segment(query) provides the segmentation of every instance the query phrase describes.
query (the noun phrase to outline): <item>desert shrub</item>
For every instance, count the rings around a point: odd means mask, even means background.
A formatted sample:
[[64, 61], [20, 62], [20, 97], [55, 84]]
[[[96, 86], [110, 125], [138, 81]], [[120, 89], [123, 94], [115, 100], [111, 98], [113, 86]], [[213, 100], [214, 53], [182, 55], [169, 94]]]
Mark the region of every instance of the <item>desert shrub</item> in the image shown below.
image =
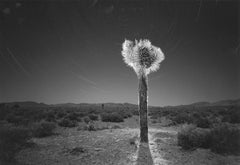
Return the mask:
[[138, 116], [139, 116], [139, 111], [134, 110], [132, 114]]
[[75, 121], [70, 120], [67, 118], [63, 118], [65, 119], [60, 120], [58, 123], [59, 126], [64, 127], [76, 127], [77, 126], [77, 122]]
[[152, 120], [152, 123], [155, 124], [157, 123], [157, 120]]
[[88, 128], [89, 131], [96, 131], [96, 129], [94, 125], [92, 124], [90, 124]]
[[86, 149], [82, 147], [76, 147], [72, 149], [68, 149], [67, 152], [68, 152], [72, 155], [78, 155], [82, 153], [86, 152]]
[[88, 125], [84, 125], [86, 126], [80, 127], [79, 126], [78, 130], [84, 130], [88, 131], [88, 127], [89, 129]]
[[226, 122], [230, 123], [230, 119], [231, 121], [230, 116], [231, 115], [224, 115], [222, 118], [222, 122]]
[[135, 136], [130, 138], [129, 140], [129, 144], [132, 145], [133, 145], [137, 146], [138, 142], [138, 140], [139, 140], [137, 135], [135, 135]]
[[4, 120], [9, 113], [10, 111], [5, 105], [3, 102], [1, 105], [0, 103], [0, 120]]
[[131, 145], [135, 145], [135, 140], [136, 139], [133, 138], [129, 139], [130, 146]]
[[54, 132], [53, 132], [56, 127], [56, 125], [54, 123], [50, 122], [43, 121], [38, 123], [33, 124], [32, 131], [33, 136], [36, 137], [46, 137], [52, 135], [53, 135]]
[[169, 126], [173, 125], [173, 121], [170, 119], [164, 116], [162, 117], [161, 117], [159, 122], [160, 122], [162, 126]]
[[66, 113], [61, 111], [60, 112], [56, 112], [58, 113], [56, 114], [58, 118], [62, 118], [66, 116]]
[[96, 131], [98, 129], [96, 128], [95, 127], [93, 123], [92, 123], [90, 124], [89, 124], [83, 127], [85, 128], [82, 129], [89, 131]]
[[102, 115], [101, 113], [101, 118], [103, 122], [123, 122], [124, 121], [123, 116], [118, 113], [103, 113]]
[[119, 125], [107, 126], [100, 126], [102, 127], [97, 126], [92, 123], [91, 123], [89, 124], [88, 124], [83, 127], [79, 127], [78, 130], [82, 130], [93, 131], [98, 131], [108, 129], [119, 129], [123, 128]]
[[98, 120], [98, 115], [92, 114], [88, 115], [88, 116], [91, 120], [96, 121]]
[[198, 117], [200, 118], [196, 118], [194, 121], [194, 123], [195, 123], [197, 127], [204, 128], [210, 128], [211, 126], [211, 122], [209, 118], [205, 117]]
[[0, 162], [9, 162], [14, 160], [15, 159], [15, 155], [24, 147], [25, 147], [31, 137], [30, 131], [28, 129], [20, 127], [0, 127]]
[[128, 113], [127, 116], [129, 118], [133, 116], [133, 114], [132, 113]]
[[121, 113], [121, 114], [123, 118], [127, 118], [132, 117], [132, 114], [130, 112], [126, 112], [124, 111], [122, 112]]
[[79, 117], [77, 117], [76, 121], [78, 122], [82, 122], [82, 119]]
[[84, 117], [84, 119], [83, 119], [86, 124], [87, 124], [91, 121], [89, 117], [87, 116], [88, 117]]
[[194, 119], [192, 115], [185, 112], [180, 112], [176, 114], [176, 116], [171, 117], [171, 121], [172, 120], [174, 124], [178, 124], [189, 123], [187, 124], [193, 123]]
[[236, 126], [231, 125], [226, 123], [214, 127], [211, 131], [211, 144], [210, 148], [213, 152], [220, 153], [235, 154], [239, 154], [240, 152], [240, 129]]
[[179, 133], [178, 131], [178, 145], [187, 150], [192, 149], [199, 148], [197, 147], [204, 148], [209, 148], [214, 152], [222, 154], [240, 154], [240, 130], [237, 126], [226, 123], [222, 123], [224, 124], [219, 124], [210, 129], [211, 130], [207, 129], [197, 128], [196, 126], [190, 125], [185, 126]]
[[47, 118], [47, 114], [45, 110], [40, 110], [42, 109], [38, 110], [34, 110], [30, 109], [24, 114], [25, 118], [26, 118], [30, 120], [32, 122], [40, 121]]
[[17, 124], [21, 121], [20, 117], [15, 115], [16, 114], [11, 113], [7, 115], [5, 119], [6, 121], [10, 123]]
[[158, 115], [154, 115], [149, 118], [151, 119], [158, 119]]
[[165, 110], [163, 111], [162, 112], [162, 116], [168, 116], [171, 112], [172, 111]]
[[209, 148], [208, 147], [210, 143], [210, 140], [209, 131], [204, 129], [198, 128], [194, 125], [185, 125], [181, 131], [179, 132], [178, 133], [177, 137], [178, 141], [178, 145], [182, 147], [183, 149], [187, 150], [191, 149], [195, 149], [199, 147], [205, 148]]
[[225, 109], [222, 109], [218, 110], [217, 114], [221, 116], [223, 116], [227, 114], [228, 112], [228, 110], [224, 108]]
[[8, 121], [8, 122], [13, 124], [16, 125], [26, 125], [30, 122], [28, 118], [27, 120], [27, 118], [23, 116], [19, 116], [12, 113], [8, 114], [6, 117], [6, 121]]
[[87, 115], [86, 113], [82, 112], [78, 112], [77, 115], [78, 117], [82, 118]]
[[51, 112], [48, 112], [46, 117], [46, 121], [51, 122], [55, 122], [56, 121], [54, 112], [53, 111], [49, 111]]
[[224, 115], [222, 120], [224, 121], [222, 122], [227, 122], [235, 124], [238, 123], [240, 123], [240, 112], [238, 107], [233, 107], [235, 108], [229, 109], [226, 113], [225, 111], [225, 115]]
[[77, 120], [77, 117], [76, 113], [72, 112], [70, 112], [67, 116], [68, 119], [71, 120]]
[[73, 112], [70, 112], [67, 116], [68, 119], [73, 121], [77, 121], [81, 122], [82, 121], [80, 117], [79, 117], [77, 113]]

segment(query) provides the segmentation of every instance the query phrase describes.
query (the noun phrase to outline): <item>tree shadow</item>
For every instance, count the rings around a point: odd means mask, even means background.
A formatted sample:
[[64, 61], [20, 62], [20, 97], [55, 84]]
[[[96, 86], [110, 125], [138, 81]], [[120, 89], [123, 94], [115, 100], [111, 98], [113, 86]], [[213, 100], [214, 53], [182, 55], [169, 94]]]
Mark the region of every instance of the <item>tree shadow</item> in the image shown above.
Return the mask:
[[149, 145], [148, 143], [140, 143], [138, 151], [138, 156], [136, 165], [154, 165], [152, 157], [150, 150]]

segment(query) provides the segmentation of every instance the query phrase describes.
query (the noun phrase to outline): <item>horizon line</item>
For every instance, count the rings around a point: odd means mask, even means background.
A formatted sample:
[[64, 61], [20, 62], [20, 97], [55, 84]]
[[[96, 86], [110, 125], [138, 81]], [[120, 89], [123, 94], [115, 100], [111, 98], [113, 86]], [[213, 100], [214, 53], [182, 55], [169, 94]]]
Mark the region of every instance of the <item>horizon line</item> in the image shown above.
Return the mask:
[[[31, 102], [40, 104], [44, 104], [49, 106], [53, 105], [66, 104], [77, 104], [75, 105], [84, 104], [129, 104], [138, 105], [137, 103], [123, 102], [99, 102], [95, 103], [87, 102], [82, 102], [78, 103], [72, 102], [53, 103], [48, 103], [36, 101], [24, 100], [26, 101], [14, 101], [0, 102], [0, 104], [13, 103], [18, 103]], [[223, 99], [216, 101], [198, 101], [190, 103], [184, 104], [167, 105], [150, 105], [150, 104], [147, 106], [156, 107], [163, 107], [174, 106], [178, 106], [189, 105], [199, 103], [215, 103], [225, 101], [237, 101], [239, 100], [240, 102], [240, 98], [237, 98], [233, 99]]]

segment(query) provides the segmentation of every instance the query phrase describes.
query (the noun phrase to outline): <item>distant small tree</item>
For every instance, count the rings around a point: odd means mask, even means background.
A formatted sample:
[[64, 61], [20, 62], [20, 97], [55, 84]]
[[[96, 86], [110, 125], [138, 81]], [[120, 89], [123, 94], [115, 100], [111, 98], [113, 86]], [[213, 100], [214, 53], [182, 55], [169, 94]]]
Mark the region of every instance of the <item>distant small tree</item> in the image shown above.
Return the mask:
[[147, 75], [152, 72], [158, 70], [159, 68], [160, 63], [164, 60], [164, 55], [161, 50], [160, 48], [153, 46], [149, 40], [138, 40], [140, 41], [135, 40], [135, 43], [131, 41], [127, 40], [125, 40], [125, 41], [122, 45], [122, 55], [124, 60], [127, 65], [133, 68], [136, 73], [138, 77], [139, 83], [139, 103], [140, 125], [140, 136], [141, 142], [148, 142], [148, 125], [147, 116], [148, 118], [147, 109], [147, 92], [148, 88], [147, 81]]

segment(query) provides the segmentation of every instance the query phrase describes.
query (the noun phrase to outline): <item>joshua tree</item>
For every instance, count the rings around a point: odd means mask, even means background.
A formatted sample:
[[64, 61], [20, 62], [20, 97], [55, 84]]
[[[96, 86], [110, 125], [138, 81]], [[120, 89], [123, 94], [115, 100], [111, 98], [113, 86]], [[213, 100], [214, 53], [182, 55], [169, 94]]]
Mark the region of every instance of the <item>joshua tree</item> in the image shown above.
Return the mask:
[[122, 55], [124, 60], [127, 65], [133, 68], [136, 73], [138, 77], [139, 83], [139, 96], [138, 96], [140, 120], [140, 141], [143, 142], [148, 142], [148, 123], [147, 119], [148, 115], [147, 98], [147, 92], [148, 88], [147, 81], [147, 75], [152, 72], [158, 70], [160, 64], [164, 59], [164, 55], [161, 50], [160, 48], [153, 46], [149, 40], [141, 40], [139, 41], [135, 40], [135, 43], [131, 41], [127, 40], [125, 40], [125, 41], [122, 45]]

